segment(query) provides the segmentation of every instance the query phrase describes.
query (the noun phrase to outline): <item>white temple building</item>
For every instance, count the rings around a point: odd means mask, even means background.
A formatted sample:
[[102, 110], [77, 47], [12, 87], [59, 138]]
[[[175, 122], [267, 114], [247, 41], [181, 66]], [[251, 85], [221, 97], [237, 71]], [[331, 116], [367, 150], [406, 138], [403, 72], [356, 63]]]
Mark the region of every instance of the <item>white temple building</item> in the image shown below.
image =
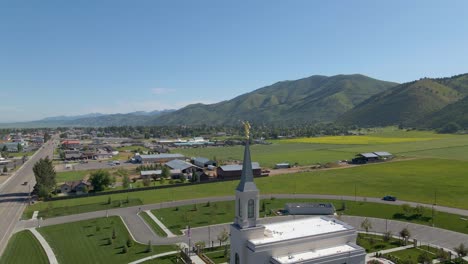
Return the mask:
[[324, 217], [313, 217], [262, 225], [257, 223], [259, 216], [259, 192], [253, 180], [249, 145], [246, 141], [241, 180], [236, 189], [236, 217], [230, 228], [230, 264], [261, 264], [265, 263], [278, 264], [287, 263], [356, 264], [365, 264], [365, 250], [356, 244], [357, 232], [352, 226], [332, 218]]

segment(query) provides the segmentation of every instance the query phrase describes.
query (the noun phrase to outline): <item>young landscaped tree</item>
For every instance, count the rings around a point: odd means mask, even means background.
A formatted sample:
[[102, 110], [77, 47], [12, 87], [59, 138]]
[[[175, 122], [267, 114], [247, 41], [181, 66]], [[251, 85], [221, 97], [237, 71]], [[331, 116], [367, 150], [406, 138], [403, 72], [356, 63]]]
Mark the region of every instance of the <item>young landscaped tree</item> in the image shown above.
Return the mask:
[[122, 249], [122, 253], [124, 254], [128, 252], [128, 248], [127, 245], [124, 245]]
[[51, 160], [47, 157], [45, 159], [41, 159], [34, 165], [33, 170], [35, 177], [36, 181], [36, 185], [34, 187], [34, 192], [38, 194], [39, 197], [44, 198], [48, 197], [49, 195], [54, 189], [56, 185], [56, 173], [53, 165]]
[[468, 247], [464, 247], [466, 246], [462, 243], [461, 244], [453, 249], [457, 254], [459, 258], [463, 258], [463, 257], [467, 256], [468, 252]]
[[112, 239], [116, 239], [116, 233], [115, 228], [113, 228], [112, 233]]
[[149, 239], [146, 251], [148, 253], [152, 252], [153, 248], [152, 247], [151, 239], [150, 241]]
[[133, 241], [129, 236], [126, 243], [127, 247], [129, 247], [129, 248], [133, 246], [134, 242]]
[[19, 143], [18, 142], [17, 147], [18, 152], [22, 152], [23, 150], [23, 146]]
[[162, 175], [161, 173], [162, 178], [169, 178], [171, 175], [170, 171], [168, 167], [164, 166], [162, 169], [162, 173], [161, 171]]
[[361, 224], [361, 228], [365, 230], [366, 232], [367, 234], [369, 230], [372, 229], [372, 224], [368, 218], [365, 218]]
[[217, 238], [220, 243], [220, 246], [229, 239], [229, 235], [226, 229], [224, 229], [218, 234]]
[[124, 189], [128, 189], [130, 185], [130, 180], [128, 176], [129, 175], [124, 175], [122, 181], [122, 185]]
[[392, 237], [392, 232], [390, 231], [386, 231], [388, 232], [385, 232], [383, 236], [383, 240], [384, 242], [388, 242], [390, 241]]
[[404, 242], [406, 245], [406, 239], [410, 237], [411, 235], [410, 231], [406, 228], [403, 228], [399, 233], [399, 235], [403, 238], [405, 242]]
[[418, 257], [418, 263], [426, 264], [430, 264], [432, 263], [432, 259], [431, 256], [429, 256], [428, 252], [422, 252]]
[[92, 173], [89, 180], [90, 180], [92, 187], [93, 185], [94, 191], [103, 191], [107, 185], [108, 186], [111, 182], [111, 180], [109, 172], [101, 170], [99, 170], [97, 171]]
[[8, 170], [6, 166], [6, 164], [3, 168], [3, 172], [6, 173], [8, 172]]

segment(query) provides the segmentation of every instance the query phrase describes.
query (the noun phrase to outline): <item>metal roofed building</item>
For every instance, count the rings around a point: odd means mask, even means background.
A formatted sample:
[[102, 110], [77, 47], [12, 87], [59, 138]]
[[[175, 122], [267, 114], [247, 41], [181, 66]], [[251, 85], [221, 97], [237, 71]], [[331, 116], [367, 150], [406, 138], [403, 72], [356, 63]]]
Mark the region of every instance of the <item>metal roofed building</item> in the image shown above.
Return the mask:
[[203, 169], [199, 167], [194, 165], [194, 164], [189, 163], [182, 160], [174, 159], [164, 164], [167, 166], [172, 169], [180, 170], [183, 173], [189, 173], [202, 170]]
[[285, 210], [288, 214], [295, 215], [333, 215], [335, 212], [335, 208], [332, 203], [287, 203], [285, 206]]
[[185, 159], [185, 156], [181, 154], [154, 154], [150, 155], [136, 155], [135, 158], [136, 162], [141, 163], [162, 163], [177, 159]]
[[[227, 165], [221, 166], [217, 168], [217, 177], [223, 179], [225, 179], [240, 178], [242, 173], [243, 167], [243, 165], [239, 165], [233, 164], [235, 165]], [[258, 162], [251, 162], [251, 167], [253, 171], [253, 175], [256, 176], [260, 176], [261, 174], [261, 168]]]
[[381, 151], [379, 152], [372, 152], [381, 158], [384, 159], [390, 159], [394, 157], [393, 154], [392, 154], [388, 152]]
[[[304, 264], [364, 264], [366, 253], [364, 249], [356, 245], [357, 233], [356, 229], [346, 223], [327, 217], [310, 217], [262, 225], [258, 224], [260, 195], [258, 189], [255, 185], [248, 141], [246, 143], [241, 178], [235, 192], [235, 217], [234, 222], [230, 227], [230, 264], [255, 264], [260, 263], [281, 264], [285, 263]], [[249, 131], [247, 126], [245, 134], [249, 135]]]
[[213, 166], [217, 166], [217, 165], [216, 161], [211, 160], [207, 158], [201, 157], [196, 157], [192, 159], [193, 164], [195, 164], [195, 165], [203, 168], [204, 167], [208, 167], [209, 165]]

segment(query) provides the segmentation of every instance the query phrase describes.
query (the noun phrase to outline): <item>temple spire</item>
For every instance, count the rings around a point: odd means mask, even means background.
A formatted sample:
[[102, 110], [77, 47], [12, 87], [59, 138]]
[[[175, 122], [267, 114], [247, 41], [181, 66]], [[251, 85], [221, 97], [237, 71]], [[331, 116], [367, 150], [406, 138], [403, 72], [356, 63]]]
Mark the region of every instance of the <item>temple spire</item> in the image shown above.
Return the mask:
[[245, 131], [245, 137], [246, 135], [244, 154], [242, 171], [241, 178], [240, 182], [236, 189], [236, 190], [241, 191], [254, 191], [258, 190], [254, 182], [253, 181], [253, 176], [252, 163], [250, 153], [249, 143], [250, 139], [250, 127], [251, 129], [249, 122], [243, 122]]

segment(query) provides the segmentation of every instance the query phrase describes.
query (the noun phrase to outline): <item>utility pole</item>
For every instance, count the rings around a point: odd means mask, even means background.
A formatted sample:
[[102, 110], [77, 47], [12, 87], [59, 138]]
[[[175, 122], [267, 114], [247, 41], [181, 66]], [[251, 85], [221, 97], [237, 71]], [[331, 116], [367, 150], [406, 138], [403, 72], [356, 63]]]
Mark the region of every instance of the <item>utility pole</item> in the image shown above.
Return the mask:
[[356, 183], [354, 187], [356, 188], [354, 188], [355, 192], [354, 191], [355, 195], [355, 202], [357, 202], [357, 188]]

